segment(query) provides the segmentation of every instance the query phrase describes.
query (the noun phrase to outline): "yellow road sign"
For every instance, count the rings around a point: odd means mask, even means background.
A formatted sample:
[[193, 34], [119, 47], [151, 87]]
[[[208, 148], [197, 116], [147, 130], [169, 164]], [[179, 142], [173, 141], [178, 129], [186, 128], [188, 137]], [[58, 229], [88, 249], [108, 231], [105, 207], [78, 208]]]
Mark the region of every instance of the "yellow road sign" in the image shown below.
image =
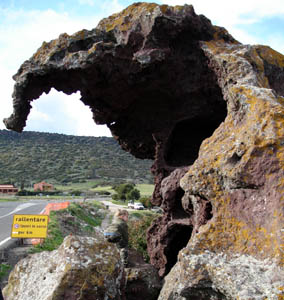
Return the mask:
[[49, 215], [14, 215], [13, 220], [11, 236], [13, 238], [46, 238], [47, 232], [47, 227], [49, 219]]

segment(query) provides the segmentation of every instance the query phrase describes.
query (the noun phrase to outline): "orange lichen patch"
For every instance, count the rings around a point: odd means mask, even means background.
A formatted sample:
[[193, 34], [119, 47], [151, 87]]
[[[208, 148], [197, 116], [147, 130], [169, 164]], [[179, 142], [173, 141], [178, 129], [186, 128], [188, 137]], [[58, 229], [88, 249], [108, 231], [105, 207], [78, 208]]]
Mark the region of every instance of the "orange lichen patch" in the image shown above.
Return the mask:
[[256, 50], [259, 55], [262, 59], [266, 61], [270, 64], [277, 66], [281, 68], [284, 68], [284, 55], [283, 55], [280, 53], [267, 46], [256, 46]]
[[[256, 94], [253, 87], [239, 86], [235, 86], [231, 88], [230, 92], [236, 95], [242, 95], [243, 101], [249, 104], [249, 109], [247, 112], [247, 117], [248, 121], [260, 121], [264, 118], [275, 121], [276, 122], [271, 123], [276, 125], [275, 130], [276, 128], [276, 136], [279, 137], [284, 136], [284, 132], [283, 128], [284, 122], [283, 116], [284, 110], [283, 102], [281, 97], [276, 98], [270, 90], [262, 90], [262, 93], [260, 93]], [[269, 115], [269, 119], [268, 117], [267, 113]]]
[[58, 39], [53, 40], [48, 43], [47, 42], [43, 42], [42, 46], [38, 49], [36, 53], [32, 56], [32, 59], [37, 62], [44, 63], [45, 60], [50, 57], [56, 52], [65, 49], [67, 46], [68, 39], [71, 37], [66, 33], [63, 34], [61, 34]]
[[284, 300], [284, 286], [279, 287], [278, 290], [282, 293], [278, 295], [278, 300]]
[[225, 28], [217, 26], [214, 26], [215, 31], [213, 35], [213, 39], [216, 41], [220, 41], [228, 43], [228, 40], [226, 40], [225, 42], [224, 37], [230, 37], [231, 41], [229, 43], [237, 45], [238, 44], [240, 44], [240, 42], [239, 42], [232, 37]]
[[170, 12], [178, 13], [180, 11], [184, 9], [184, 6], [176, 6], [172, 7], [167, 5], [159, 5], [155, 3], [143, 3], [135, 3], [131, 5], [119, 13], [114, 14], [109, 17], [104, 19], [99, 23], [98, 27], [103, 30], [110, 31], [117, 27], [121, 32], [129, 30], [134, 23], [135, 25], [135, 20], [140, 18], [142, 16], [148, 17], [149, 15], [153, 14], [157, 8], [157, 14], [165, 15], [170, 14]]
[[81, 30], [71, 35], [70, 38], [77, 40], [81, 40], [85, 39], [88, 35], [89, 31], [84, 29], [82, 30]]
[[[122, 12], [114, 14], [109, 17], [104, 19], [99, 23], [98, 27], [106, 31], [108, 31], [112, 30], [116, 27], [118, 27], [120, 31], [125, 31], [129, 29], [133, 24], [133, 20], [138, 16], [144, 11], [149, 13], [153, 13], [154, 9], [160, 5], [153, 3], [135, 3], [126, 8]], [[163, 9], [165, 10], [165, 6], [163, 6], [164, 8]]]
[[252, 47], [249, 52], [250, 53], [246, 53], [245, 57], [255, 68], [256, 66], [257, 71], [256, 75], [258, 79], [258, 81], [262, 87], [266, 88], [270, 88], [269, 82], [267, 77], [263, 74], [265, 74], [264, 69], [264, 64], [263, 57], [260, 56], [258, 52], [256, 47]]
[[219, 206], [218, 216], [215, 217], [214, 220], [203, 227], [198, 235], [198, 249], [200, 252], [207, 250], [214, 252], [218, 251], [222, 251], [229, 255], [236, 253], [241, 254], [246, 254], [254, 256], [261, 259], [268, 257], [273, 257], [277, 259], [280, 265], [284, 265], [284, 261], [282, 252], [283, 250], [282, 246], [277, 237], [279, 230], [279, 225], [277, 219], [279, 217], [279, 213], [275, 212], [277, 215], [272, 222], [269, 229], [264, 227], [247, 224], [233, 216], [232, 215], [229, 208], [229, 197], [223, 196], [223, 198], [217, 200], [223, 204]]
[[[212, 220], [202, 227], [193, 241], [195, 252], [208, 250], [213, 252], [224, 251], [229, 255], [230, 253], [247, 254], [261, 259], [271, 257], [275, 257], [279, 265], [284, 265], [283, 249], [284, 245], [282, 228], [283, 224], [283, 215], [281, 207], [284, 200], [284, 177], [280, 175], [284, 168], [284, 122], [283, 117], [284, 113], [283, 98], [274, 96], [271, 90], [244, 86], [235, 86], [230, 89], [230, 97], [235, 97], [245, 108], [244, 121], [236, 124], [231, 114], [227, 116], [225, 122], [215, 131], [213, 135], [202, 143], [198, 159], [181, 181], [181, 186], [191, 194], [198, 190], [206, 194], [212, 204], [215, 214]], [[223, 189], [223, 185], [218, 174], [232, 179], [237, 178], [249, 183], [253, 175], [252, 169], [256, 163], [262, 163], [261, 156], [265, 166], [265, 157], [274, 157], [273, 167], [263, 170], [268, 182], [273, 182], [272, 190], [283, 196], [273, 212], [267, 212], [268, 221], [260, 225], [241, 219], [235, 215], [230, 204], [231, 195]], [[244, 152], [237, 164], [232, 168], [228, 163], [229, 159], [236, 150], [242, 150], [242, 146]], [[212, 175], [209, 171], [209, 166], [213, 171]], [[239, 171], [242, 177], [237, 176]], [[252, 194], [252, 198], [258, 196]], [[278, 175], [274, 174], [277, 169]], [[195, 189], [191, 190], [193, 185]]]

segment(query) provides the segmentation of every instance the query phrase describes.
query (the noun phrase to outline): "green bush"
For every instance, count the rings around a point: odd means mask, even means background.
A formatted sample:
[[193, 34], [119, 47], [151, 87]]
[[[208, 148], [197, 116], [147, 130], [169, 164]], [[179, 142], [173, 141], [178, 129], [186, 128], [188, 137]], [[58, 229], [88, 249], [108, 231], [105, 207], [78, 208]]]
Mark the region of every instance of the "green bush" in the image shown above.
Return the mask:
[[77, 196], [81, 196], [82, 192], [83, 191], [77, 190], [73, 190], [71, 193], [72, 195]]
[[136, 189], [134, 184], [130, 183], [126, 183], [118, 185], [117, 185], [112, 188], [117, 192], [112, 197], [113, 200], [120, 200], [125, 201], [126, 199], [129, 200], [138, 200], [140, 197], [140, 191], [137, 189]]
[[103, 190], [95, 192], [99, 195], [110, 195], [112, 194], [108, 191]]
[[6, 276], [11, 268], [11, 266], [7, 264], [0, 264], [0, 280], [2, 280], [2, 278]]
[[143, 207], [150, 208], [152, 207], [151, 198], [151, 197], [142, 197], [138, 200], [145, 206]]
[[137, 189], [135, 188], [133, 189], [126, 194], [126, 199], [129, 200], [138, 200], [140, 197], [140, 191]]
[[149, 262], [149, 256], [147, 252], [147, 248], [146, 233], [152, 222], [157, 216], [153, 214], [149, 215], [144, 215], [141, 219], [128, 222], [129, 232], [129, 247], [134, 249], [138, 251], [143, 257], [146, 262]]

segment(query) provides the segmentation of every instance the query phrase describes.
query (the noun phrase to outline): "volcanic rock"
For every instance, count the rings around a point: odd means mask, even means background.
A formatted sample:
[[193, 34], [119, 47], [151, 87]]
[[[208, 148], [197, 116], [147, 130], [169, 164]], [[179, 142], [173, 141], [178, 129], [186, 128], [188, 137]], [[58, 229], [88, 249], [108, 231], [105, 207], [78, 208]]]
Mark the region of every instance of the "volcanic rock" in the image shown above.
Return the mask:
[[[148, 247], [152, 264], [158, 268], [161, 276], [170, 272], [159, 299], [281, 299], [284, 289], [283, 279], [269, 274], [282, 274], [284, 261], [283, 252], [284, 205], [284, 56], [266, 46], [243, 45], [237, 41], [223, 28], [215, 26], [204, 16], [195, 14], [193, 7], [188, 5], [173, 7], [148, 3], [135, 3], [121, 12], [101, 21], [95, 30], [84, 30], [72, 35], [63, 34], [56, 40], [46, 43], [27, 61], [20, 68], [14, 78], [16, 82], [13, 95], [14, 111], [11, 117], [5, 120], [6, 127], [19, 131], [23, 129], [31, 107], [30, 103], [44, 92], [48, 93], [52, 87], [67, 94], [81, 90], [81, 100], [92, 109], [95, 122], [107, 125], [123, 148], [139, 158], [155, 159], [151, 170], [155, 176], [155, 188], [152, 203], [163, 207], [164, 215], [154, 222], [148, 233]], [[246, 280], [245, 284], [240, 284], [239, 280]]]
[[9, 280], [8, 284], [2, 292], [6, 300], [16, 300], [39, 299], [44, 300], [51, 299], [58, 300], [66, 299], [70, 300], [74, 299], [92, 299], [96, 300], [109, 298], [112, 299], [123, 299], [122, 294], [124, 286], [124, 271], [117, 248], [112, 244], [105, 241], [102, 235], [98, 233], [96, 238], [91, 237], [67, 236], [59, 249], [52, 252], [43, 252], [31, 255], [19, 261], [9, 276]]
[[162, 281], [158, 274], [158, 270], [150, 264], [145, 262], [142, 256], [137, 251], [133, 249], [129, 249], [129, 259], [128, 266], [125, 270], [125, 279], [126, 282], [125, 287], [125, 296], [127, 300], [156, 300], [162, 287]]

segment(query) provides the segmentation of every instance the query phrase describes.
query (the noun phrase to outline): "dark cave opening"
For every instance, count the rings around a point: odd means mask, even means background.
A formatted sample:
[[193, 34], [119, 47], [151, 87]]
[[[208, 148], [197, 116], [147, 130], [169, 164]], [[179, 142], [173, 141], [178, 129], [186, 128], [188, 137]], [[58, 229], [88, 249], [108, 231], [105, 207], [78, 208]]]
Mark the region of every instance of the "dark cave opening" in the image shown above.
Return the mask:
[[183, 189], [179, 187], [176, 192], [174, 206], [171, 210], [172, 216], [175, 219], [179, 219], [188, 218], [189, 216], [187, 212], [184, 209], [182, 205], [182, 197], [183, 197], [185, 192], [184, 191]]
[[220, 114], [218, 118], [211, 119], [207, 116], [208, 117], [197, 117], [181, 121], [176, 124], [167, 142], [164, 156], [166, 163], [170, 166], [178, 167], [191, 165], [197, 159], [200, 146], [203, 140], [211, 136], [213, 133], [225, 119], [227, 113], [226, 111]]
[[213, 209], [212, 205], [210, 201], [208, 201], [205, 206], [205, 217], [208, 222], [213, 216]]
[[193, 227], [191, 226], [180, 224], [174, 224], [171, 228], [169, 234], [168, 232], [168, 237], [170, 241], [165, 249], [164, 253], [167, 259], [167, 263], [165, 267], [165, 274], [167, 274], [176, 263], [177, 261], [177, 257], [180, 250], [186, 246], [190, 238], [192, 233]]

